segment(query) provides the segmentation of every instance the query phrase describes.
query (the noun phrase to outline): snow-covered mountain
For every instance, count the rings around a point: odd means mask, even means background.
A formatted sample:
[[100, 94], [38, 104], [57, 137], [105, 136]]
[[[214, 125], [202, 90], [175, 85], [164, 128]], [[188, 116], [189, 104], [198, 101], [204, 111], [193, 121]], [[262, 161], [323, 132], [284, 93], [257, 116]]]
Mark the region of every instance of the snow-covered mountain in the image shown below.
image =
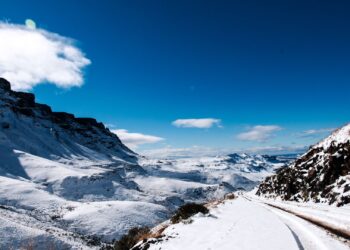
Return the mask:
[[36, 249], [93, 249], [117, 239], [134, 226], [152, 226], [168, 218], [171, 212], [183, 203], [191, 201], [199, 202], [222, 197], [228, 192], [239, 189], [251, 189], [263, 178], [290, 161], [289, 157], [253, 156], [242, 154], [234, 154], [226, 156], [164, 160], [149, 159], [138, 155], [126, 147], [115, 134], [111, 133], [104, 125], [91, 118], [77, 118], [72, 114], [61, 112], [53, 112], [48, 105], [36, 103], [34, 94], [12, 91], [9, 82], [0, 77], [0, 225], [0, 248], [29, 246]]
[[187, 158], [169, 159], [162, 160], [142, 158], [139, 162], [144, 169], [153, 176], [161, 177], [174, 178], [186, 181], [199, 182], [209, 184], [219, 184], [225, 187], [231, 191], [235, 191], [239, 189], [250, 190], [254, 187], [267, 176], [279, 169], [283, 167], [297, 156], [293, 155], [286, 155], [276, 156], [240, 154], [234, 153], [234, 154], [212, 157]]
[[144, 174], [144, 170], [137, 164], [138, 156], [124, 145], [115, 134], [111, 133], [104, 125], [91, 118], [76, 118], [71, 114], [60, 112], [52, 112], [49, 106], [36, 103], [34, 94], [11, 91], [10, 85], [5, 79], [0, 79], [0, 224], [1, 248], [10, 246], [14, 248], [33, 242], [35, 249], [46, 249], [51, 245], [61, 248], [71, 248], [98, 244], [100, 239], [107, 242], [117, 238], [132, 226], [142, 224], [153, 224], [166, 218], [168, 212], [165, 206], [156, 204], [152, 196], [145, 196], [136, 183], [132, 180], [133, 176]]
[[311, 200], [317, 202], [325, 202], [339, 206], [350, 203], [350, 123], [332, 133], [330, 136], [313, 146], [303, 155], [288, 167], [281, 170], [277, 174], [267, 178], [258, 188], [257, 194], [269, 197], [279, 197], [284, 200], [307, 201]]

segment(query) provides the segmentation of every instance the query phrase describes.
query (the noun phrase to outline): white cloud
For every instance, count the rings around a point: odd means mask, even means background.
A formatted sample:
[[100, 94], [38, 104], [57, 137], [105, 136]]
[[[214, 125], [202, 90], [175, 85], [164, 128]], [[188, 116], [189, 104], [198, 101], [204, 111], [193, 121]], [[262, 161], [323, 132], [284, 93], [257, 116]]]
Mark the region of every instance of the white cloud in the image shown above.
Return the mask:
[[330, 133], [334, 131], [336, 129], [334, 128], [325, 128], [321, 129], [314, 129], [306, 130], [300, 133], [299, 136], [302, 137], [316, 137], [320, 135]]
[[274, 146], [254, 147], [243, 149], [245, 148], [220, 148], [197, 146], [187, 147], [181, 148], [177, 148], [169, 146], [161, 148], [152, 149], [144, 150], [139, 153], [146, 156], [151, 157], [158, 159], [162, 158], [165, 159], [183, 158], [204, 157], [211, 157], [215, 156], [226, 155], [234, 153], [262, 154], [278, 154], [297, 153], [301, 153], [307, 151], [307, 147], [303, 145], [294, 145], [288, 146], [278, 145], [274, 145]]
[[269, 139], [273, 136], [273, 133], [282, 129], [280, 126], [274, 125], [268, 125], [264, 126], [262, 125], [258, 125], [253, 127], [248, 131], [242, 133], [237, 136], [238, 139], [246, 141], [254, 141], [263, 142]]
[[244, 150], [239, 150], [242, 152], [254, 154], [280, 154], [297, 153], [301, 153], [305, 152], [308, 148], [307, 146], [303, 145], [296, 145], [286, 146], [280, 145], [276, 145], [274, 146], [254, 147]]
[[210, 156], [214, 156], [222, 153], [222, 150], [208, 147], [196, 146], [180, 148], [176, 148], [169, 146], [161, 148], [153, 149], [152, 149], [141, 151], [140, 153], [147, 156], [157, 158], [182, 158], [197, 157]]
[[124, 129], [117, 129], [115, 130], [110, 130], [114, 133], [121, 139], [121, 141], [129, 147], [133, 149], [136, 149], [139, 145], [146, 144], [156, 143], [161, 141], [165, 139], [160, 137], [155, 136], [138, 133], [131, 133]]
[[81, 86], [83, 83], [83, 76], [82, 69], [86, 66], [90, 64], [90, 60], [86, 58], [80, 49], [75, 46], [73, 40], [42, 29], [36, 29], [34, 25], [29, 26], [21, 25], [17, 25], [0, 22], [0, 76], [5, 78], [11, 82], [13, 90], [28, 90], [41, 83], [51, 83], [59, 87], [68, 88], [74, 86]]
[[172, 126], [173, 125], [177, 127], [188, 128], [210, 128], [215, 125], [219, 127], [221, 127], [220, 122], [221, 124], [221, 120], [220, 119], [210, 118], [204, 118], [200, 119], [178, 119], [172, 122]]

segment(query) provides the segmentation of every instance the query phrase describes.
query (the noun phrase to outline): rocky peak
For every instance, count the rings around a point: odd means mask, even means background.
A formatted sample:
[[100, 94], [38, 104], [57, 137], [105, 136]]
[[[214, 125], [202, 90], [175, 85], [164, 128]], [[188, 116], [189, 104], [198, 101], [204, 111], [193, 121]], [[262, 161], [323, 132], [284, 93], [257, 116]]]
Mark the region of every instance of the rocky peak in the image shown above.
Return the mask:
[[340, 143], [346, 143], [350, 141], [350, 123], [336, 130], [328, 137], [313, 146], [315, 148], [322, 148], [326, 149], [332, 145], [337, 145]]
[[1, 90], [10, 91], [11, 89], [11, 87], [10, 82], [9, 82], [5, 79], [0, 77], [0, 88]]
[[259, 186], [257, 194], [268, 197], [279, 197], [284, 200], [305, 201], [325, 202], [331, 204], [335, 204], [339, 206], [350, 203], [350, 126], [349, 124], [337, 130], [329, 136], [309, 149], [305, 154], [300, 157], [287, 168], [281, 170], [275, 175], [269, 177], [263, 182]]

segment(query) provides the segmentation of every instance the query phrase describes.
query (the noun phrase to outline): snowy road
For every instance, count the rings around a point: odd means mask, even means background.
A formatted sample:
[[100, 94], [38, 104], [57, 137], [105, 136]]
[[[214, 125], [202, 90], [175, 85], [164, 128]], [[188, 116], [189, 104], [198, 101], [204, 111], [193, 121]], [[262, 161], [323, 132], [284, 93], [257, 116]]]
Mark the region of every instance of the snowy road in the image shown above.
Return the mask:
[[151, 245], [151, 249], [164, 249], [168, 250], [183, 249], [205, 249], [210, 250], [223, 249], [254, 250], [258, 249], [279, 250], [287, 249], [292, 250], [294, 249], [299, 250], [303, 249], [308, 250], [335, 250], [350, 249], [350, 246], [342, 240], [331, 235], [326, 231], [300, 218], [276, 208], [269, 206], [258, 201], [248, 200], [241, 196], [236, 199], [228, 201], [211, 210], [211, 216], [194, 216], [192, 224], [181, 224], [172, 225], [164, 231], [167, 240]]
[[343, 244], [345, 243], [342, 239], [331, 234], [325, 230], [311, 223], [289, 213], [273, 207], [267, 205], [259, 204], [261, 206], [278, 216], [281, 221], [289, 228], [295, 240], [298, 244], [299, 249], [316, 249], [321, 250], [344, 249], [350, 249], [349, 245]]

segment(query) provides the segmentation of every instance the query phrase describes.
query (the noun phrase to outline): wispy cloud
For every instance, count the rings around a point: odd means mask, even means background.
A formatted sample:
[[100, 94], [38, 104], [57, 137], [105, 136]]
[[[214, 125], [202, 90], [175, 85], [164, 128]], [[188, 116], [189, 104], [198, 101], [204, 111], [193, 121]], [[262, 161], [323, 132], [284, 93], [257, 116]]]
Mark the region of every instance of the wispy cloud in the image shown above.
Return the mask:
[[298, 134], [299, 137], [315, 137], [329, 133], [333, 132], [336, 128], [323, 128], [321, 129], [314, 129], [306, 130]]
[[172, 146], [168, 146], [162, 148], [152, 149], [141, 151], [141, 154], [151, 157], [160, 158], [180, 158], [197, 157], [210, 156], [214, 156], [219, 154], [223, 152], [221, 150], [208, 147], [196, 146], [180, 148], [170, 147]]
[[82, 51], [74, 45], [74, 40], [42, 29], [36, 29], [35, 25], [18, 25], [0, 22], [0, 76], [8, 79], [12, 84], [12, 88], [16, 90], [28, 90], [41, 83], [50, 83], [59, 87], [68, 88], [74, 86], [81, 86], [83, 83], [83, 76], [82, 69], [86, 66], [90, 64], [90, 60], [86, 58]]
[[148, 135], [140, 133], [131, 133], [127, 130], [123, 129], [116, 129], [114, 130], [110, 130], [114, 133], [120, 138], [122, 142], [132, 149], [136, 149], [139, 145], [146, 144], [156, 143], [164, 140], [164, 138], [159, 137], [151, 135]]
[[215, 125], [219, 127], [221, 127], [221, 121], [220, 119], [210, 118], [202, 118], [200, 119], [178, 119], [172, 122], [172, 125], [183, 128], [210, 128], [214, 126]]
[[140, 152], [141, 154], [149, 157], [160, 158], [169, 158], [167, 159], [176, 158], [182, 158], [205, 157], [223, 155], [234, 153], [264, 154], [276, 154], [297, 153], [301, 153], [306, 151], [307, 147], [302, 145], [292, 145], [288, 146], [278, 145], [272, 145], [274, 146], [254, 147], [245, 149], [229, 148], [220, 148], [197, 146], [187, 147], [181, 148], [177, 148], [169, 146], [161, 148], [152, 149], [144, 150]]
[[282, 129], [280, 126], [274, 125], [258, 125], [251, 128], [251, 129], [246, 132], [245, 132], [238, 134], [237, 138], [244, 141], [255, 141], [262, 142], [266, 141], [272, 137], [273, 137], [274, 133]]
[[279, 145], [274, 145], [274, 146], [254, 147], [252, 147], [246, 150], [242, 150], [243, 152], [255, 154], [278, 154], [297, 153], [301, 153], [305, 152], [308, 148], [308, 146], [302, 145], [293, 145], [289, 146]]

